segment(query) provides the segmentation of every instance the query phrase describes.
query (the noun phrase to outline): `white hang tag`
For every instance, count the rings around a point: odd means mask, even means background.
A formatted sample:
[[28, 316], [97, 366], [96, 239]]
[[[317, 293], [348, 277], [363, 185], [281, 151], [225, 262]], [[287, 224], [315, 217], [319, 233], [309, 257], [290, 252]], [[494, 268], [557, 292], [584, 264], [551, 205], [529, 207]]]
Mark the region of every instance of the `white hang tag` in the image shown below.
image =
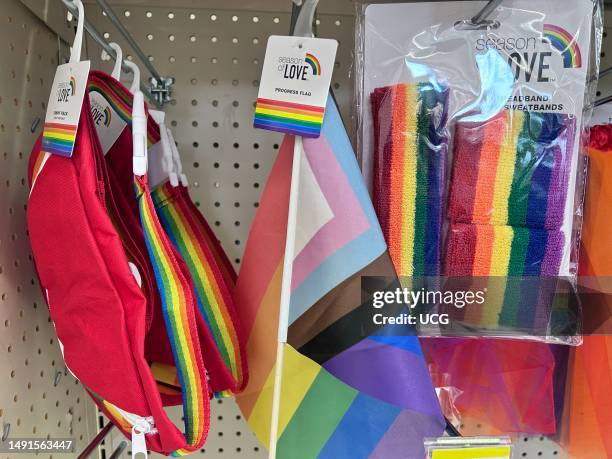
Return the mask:
[[91, 114], [104, 155], [106, 155], [115, 143], [127, 125], [127, 123], [122, 117], [111, 105], [104, 95], [95, 90], [89, 91], [89, 97], [91, 109]]
[[82, 61], [82, 62], [62, 64], [57, 68], [51, 90], [46, 112], [41, 151], [65, 157], [72, 157], [75, 141], [90, 68], [90, 61]]
[[328, 39], [282, 36], [270, 36], [268, 40], [255, 112], [254, 127], [308, 137], [319, 137], [321, 129], [333, 71], [338, 44], [336, 40]]

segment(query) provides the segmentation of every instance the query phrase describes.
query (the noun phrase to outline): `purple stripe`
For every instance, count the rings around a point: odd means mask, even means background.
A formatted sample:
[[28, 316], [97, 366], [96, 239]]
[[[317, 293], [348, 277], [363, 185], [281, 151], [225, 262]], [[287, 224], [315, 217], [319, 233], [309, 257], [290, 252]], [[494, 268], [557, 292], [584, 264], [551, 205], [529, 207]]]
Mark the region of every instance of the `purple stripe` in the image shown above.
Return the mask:
[[440, 417], [435, 417], [405, 409], [396, 419], [380, 442], [369, 457], [369, 459], [386, 459], [397, 458], [420, 459], [425, 457], [424, 444], [424, 439], [428, 437], [437, 437], [442, 436], [444, 429], [444, 420]]
[[563, 116], [565, 127], [559, 136], [554, 147], [554, 167], [552, 173], [551, 182], [551, 187], [548, 191], [549, 200], [546, 218], [546, 228], [558, 228], [563, 224], [563, 220], [567, 197], [568, 185], [574, 146], [575, 137], [576, 121], [575, 117]]
[[371, 396], [404, 409], [409, 409], [435, 416], [440, 416], [439, 404], [434, 390], [431, 385], [431, 381], [427, 366], [423, 357], [395, 346], [390, 346], [369, 339], [365, 339], [326, 362], [323, 366], [336, 377], [352, 387]]
[[545, 253], [541, 268], [541, 276], [559, 276], [560, 265], [564, 250], [565, 240], [564, 232], [559, 231], [548, 231], [548, 239]]

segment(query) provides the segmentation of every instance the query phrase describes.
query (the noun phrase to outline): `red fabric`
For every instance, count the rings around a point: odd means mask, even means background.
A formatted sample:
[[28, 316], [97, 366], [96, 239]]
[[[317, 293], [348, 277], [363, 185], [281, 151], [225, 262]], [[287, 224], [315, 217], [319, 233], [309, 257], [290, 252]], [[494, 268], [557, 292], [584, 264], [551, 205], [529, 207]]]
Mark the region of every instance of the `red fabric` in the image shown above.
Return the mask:
[[[144, 354], [146, 299], [131, 273], [122, 243], [107, 212], [105, 198], [112, 192], [105, 184], [104, 164], [93, 125], [90, 120], [90, 106], [86, 97], [82, 110], [73, 157], [69, 159], [51, 155], [38, 175], [29, 200], [27, 217], [31, 244], [42, 288], [46, 293], [51, 316], [56, 329], [58, 340], [62, 343], [66, 365], [89, 390], [127, 411], [142, 416], [155, 416], [160, 434], [146, 437], [152, 450], [169, 453], [185, 443], [181, 433], [164, 414], [158, 391]], [[40, 143], [36, 144], [33, 156], [38, 154]]]
[[460, 429], [462, 435], [498, 435], [502, 433], [515, 433], [552, 434], [556, 431], [553, 380], [555, 363], [553, 355], [547, 344], [499, 339], [421, 338], [423, 350], [429, 363], [435, 387], [441, 388], [441, 399], [444, 412], [449, 419], [459, 419], [462, 425]]
[[[150, 355], [169, 355], [172, 364], [171, 350], [161, 312], [161, 305], [150, 266], [139, 219], [133, 212], [133, 205], [136, 201], [131, 170], [131, 134], [129, 147], [130, 157], [128, 172], [114, 168], [109, 173], [90, 114], [90, 103], [86, 96], [82, 109], [73, 157], [49, 156], [36, 178], [28, 205], [28, 230], [41, 287], [46, 294], [52, 320], [63, 349], [66, 365], [89, 391], [128, 412], [145, 417], [153, 416], [158, 433], [146, 436], [148, 449], [167, 454], [187, 445], [183, 434], [167, 417], [162, 405], [180, 403], [181, 396], [160, 395], [148, 362]], [[30, 178], [40, 150], [40, 139], [34, 147], [29, 164]], [[142, 290], [138, 285], [128, 265], [128, 261], [135, 264], [143, 280]], [[150, 327], [150, 333], [158, 333], [154, 341], [145, 335]], [[130, 186], [125, 186], [123, 181], [126, 177]]]

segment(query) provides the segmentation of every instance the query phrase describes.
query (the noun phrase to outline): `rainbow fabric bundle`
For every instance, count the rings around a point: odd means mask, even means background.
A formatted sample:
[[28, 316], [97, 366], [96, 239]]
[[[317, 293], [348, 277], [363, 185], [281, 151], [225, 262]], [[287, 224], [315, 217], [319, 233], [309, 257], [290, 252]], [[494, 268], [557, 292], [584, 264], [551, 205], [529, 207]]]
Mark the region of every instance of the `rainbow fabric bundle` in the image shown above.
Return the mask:
[[516, 227], [504, 225], [489, 225], [454, 223], [449, 231], [447, 257], [447, 276], [554, 276], [558, 274], [564, 247], [565, 238], [562, 232], [558, 231]]
[[428, 83], [414, 84], [400, 84], [376, 89], [371, 95], [374, 130], [374, 204], [397, 272], [401, 276], [440, 275], [441, 234], [443, 215], [443, 202], [445, 182], [445, 164], [447, 148], [447, 139], [442, 132], [445, 123], [447, 91]]
[[454, 141], [454, 166], [449, 201], [449, 219], [457, 222], [553, 229], [557, 229], [563, 224], [569, 173], [569, 159], [571, 155], [575, 130], [575, 118], [552, 113], [526, 112], [505, 110], [483, 123], [458, 121]]
[[449, 275], [498, 276], [557, 276], [560, 272], [566, 237], [561, 230], [564, 218], [575, 129], [575, 118], [560, 114], [504, 110], [485, 122], [459, 121], [455, 130], [453, 172], [450, 188], [448, 213], [451, 224], [447, 250], [446, 271]]

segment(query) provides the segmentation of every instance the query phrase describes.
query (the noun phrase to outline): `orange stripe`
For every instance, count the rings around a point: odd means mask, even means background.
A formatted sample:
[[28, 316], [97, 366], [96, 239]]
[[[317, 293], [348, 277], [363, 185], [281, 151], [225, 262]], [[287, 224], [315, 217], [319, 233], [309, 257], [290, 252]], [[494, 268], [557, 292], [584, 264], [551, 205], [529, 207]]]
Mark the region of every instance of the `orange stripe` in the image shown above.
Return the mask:
[[473, 270], [472, 275], [475, 276], [489, 276], [490, 274], [492, 251], [495, 236], [494, 227], [489, 225], [476, 225], [476, 248], [474, 258]]
[[301, 104], [286, 102], [279, 101], [261, 98], [257, 98], [257, 103], [263, 103], [275, 106], [276, 107], [282, 107], [283, 109], [288, 107], [295, 108], [311, 110], [315, 111], [319, 113], [324, 113], [324, 107]]
[[506, 113], [504, 110], [501, 115], [487, 122], [484, 128], [483, 140], [478, 165], [474, 165], [478, 171], [478, 176], [476, 185], [474, 203], [472, 215], [477, 216], [485, 216], [482, 220], [475, 219], [474, 223], [490, 223], [492, 212], [493, 195], [495, 190], [495, 185], [499, 158], [506, 128]]
[[53, 133], [69, 135], [74, 135], [76, 130], [72, 129], [68, 129], [52, 128], [45, 127], [44, 132], [44, 134], [49, 134], [49, 133], [53, 134]]
[[35, 161], [35, 163], [32, 170], [32, 176], [30, 179], [30, 183], [33, 183], [38, 175], [39, 174], [42, 163], [43, 157], [44, 159], [45, 153], [41, 150], [40, 150]]
[[301, 114], [305, 115], [314, 116], [321, 118], [323, 118], [323, 114], [321, 112], [317, 112], [312, 110], [302, 109], [287, 107], [282, 107], [274, 106], [269, 104], [261, 103], [257, 103], [257, 108], [272, 110], [280, 112]]
[[249, 382], [242, 394], [237, 396], [236, 400], [246, 418], [249, 417], [258, 398], [275, 363], [276, 358], [279, 310], [280, 294], [283, 265], [283, 259], [281, 259], [269, 283], [256, 316], [251, 335], [246, 348], [247, 360], [250, 364], [249, 371]]
[[[404, 145], [406, 141], [405, 122], [406, 103], [404, 93], [404, 85], [399, 85], [391, 89], [392, 95], [391, 146], [392, 150], [390, 171], [391, 177], [403, 177], [404, 171]], [[397, 249], [401, 250], [402, 246], [401, 234], [402, 235], [403, 188], [401, 180], [391, 180], [390, 183], [391, 190], [388, 192], [391, 197], [389, 204], [389, 221], [394, 223], [390, 224], [389, 233], [389, 239], [388, 243], [392, 260], [398, 272], [403, 273], [406, 267], [402, 265], [402, 261], [401, 252], [397, 253]]]
[[52, 128], [63, 129], [68, 129], [73, 130], [77, 129], [77, 125], [69, 125], [57, 123], [45, 123], [44, 127], [45, 129], [49, 128], [54, 129]]

